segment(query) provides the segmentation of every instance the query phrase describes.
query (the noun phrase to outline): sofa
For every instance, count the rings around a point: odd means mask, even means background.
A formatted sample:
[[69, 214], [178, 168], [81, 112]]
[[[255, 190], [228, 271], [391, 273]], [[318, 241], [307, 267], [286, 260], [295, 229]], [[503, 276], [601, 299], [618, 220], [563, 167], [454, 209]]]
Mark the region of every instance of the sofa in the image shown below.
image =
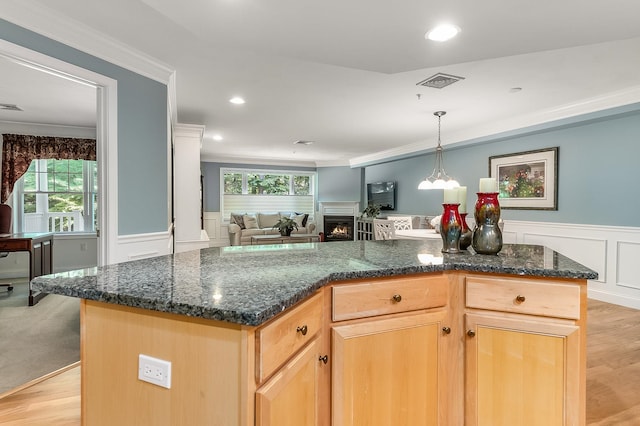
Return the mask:
[[293, 218], [296, 222], [298, 226], [297, 230], [293, 230], [292, 234], [314, 234], [316, 227], [315, 223], [309, 219], [309, 214], [290, 212], [259, 212], [255, 213], [230, 213], [229, 236], [231, 246], [246, 245], [252, 245], [251, 237], [257, 235], [268, 235], [272, 234], [279, 235], [279, 230], [272, 228], [281, 217]]

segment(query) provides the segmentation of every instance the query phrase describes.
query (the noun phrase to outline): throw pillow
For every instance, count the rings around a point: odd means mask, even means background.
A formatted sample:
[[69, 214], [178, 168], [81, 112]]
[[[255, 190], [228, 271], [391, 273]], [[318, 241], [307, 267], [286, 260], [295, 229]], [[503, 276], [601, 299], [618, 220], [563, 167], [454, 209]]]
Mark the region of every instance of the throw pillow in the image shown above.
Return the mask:
[[246, 229], [243, 218], [243, 215], [239, 214], [233, 214], [233, 212], [230, 216], [230, 222], [233, 223], [237, 224], [242, 229]]
[[300, 227], [304, 227], [303, 222], [305, 218], [305, 215], [303, 214], [291, 214], [290, 218], [294, 220], [298, 226], [300, 229]]
[[280, 214], [278, 213], [269, 214], [265, 213], [258, 213], [259, 224], [259, 228], [262, 229], [273, 228], [280, 219]]
[[[304, 219], [303, 217], [302, 223], [302, 227], [306, 227], [306, 225], [308, 220], [309, 214], [304, 214]], [[294, 214], [299, 215], [303, 214], [304, 213], [297, 213], [297, 212]]]
[[257, 220], [255, 216], [245, 215], [243, 217], [243, 221], [245, 225], [245, 229], [258, 229], [258, 225]]

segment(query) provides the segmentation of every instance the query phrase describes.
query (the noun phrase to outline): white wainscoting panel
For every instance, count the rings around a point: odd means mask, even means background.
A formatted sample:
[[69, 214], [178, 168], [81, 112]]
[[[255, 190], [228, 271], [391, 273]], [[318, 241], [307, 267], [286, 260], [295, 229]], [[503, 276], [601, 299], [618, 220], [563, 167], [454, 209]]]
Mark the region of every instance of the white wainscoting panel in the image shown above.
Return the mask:
[[116, 263], [153, 257], [169, 254], [173, 253], [173, 241], [170, 229], [166, 232], [162, 232], [141, 234], [118, 236], [118, 246]]
[[590, 298], [634, 308], [640, 309], [640, 227], [623, 227], [519, 221], [505, 220], [503, 239], [505, 243], [535, 244], [546, 246], [596, 271], [599, 275], [598, 279], [589, 281], [588, 286], [588, 294]]
[[618, 241], [617, 250], [616, 273], [616, 281], [617, 285], [636, 290], [640, 293], [640, 242]]
[[221, 212], [204, 212], [204, 224], [205, 230], [209, 236], [209, 247], [221, 247], [230, 245], [228, 231], [228, 223], [223, 222]]

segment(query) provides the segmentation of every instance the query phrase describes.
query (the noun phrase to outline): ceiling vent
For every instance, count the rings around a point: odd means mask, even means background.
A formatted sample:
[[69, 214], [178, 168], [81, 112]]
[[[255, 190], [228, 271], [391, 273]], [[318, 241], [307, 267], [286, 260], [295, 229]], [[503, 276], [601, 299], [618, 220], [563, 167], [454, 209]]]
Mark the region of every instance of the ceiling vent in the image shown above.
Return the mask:
[[441, 89], [447, 86], [456, 82], [464, 79], [464, 77], [455, 76], [443, 73], [438, 73], [416, 84], [417, 85], [434, 88]]
[[298, 140], [293, 143], [295, 145], [310, 145], [314, 143], [313, 141], [309, 140]]
[[0, 103], [0, 110], [15, 111], [23, 111], [21, 108], [14, 104], [8, 104]]

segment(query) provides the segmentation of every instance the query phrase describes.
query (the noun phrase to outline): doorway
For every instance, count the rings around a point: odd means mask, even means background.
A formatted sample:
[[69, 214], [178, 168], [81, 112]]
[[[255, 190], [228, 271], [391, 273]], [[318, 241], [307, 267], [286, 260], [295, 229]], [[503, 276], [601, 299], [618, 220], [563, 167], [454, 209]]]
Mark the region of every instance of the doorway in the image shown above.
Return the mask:
[[[113, 263], [117, 242], [117, 145], [117, 82], [110, 78], [0, 39], [0, 57], [27, 70], [35, 70], [51, 78], [60, 79], [67, 84], [72, 84], [95, 90], [95, 129], [98, 183], [97, 194], [97, 211], [96, 215], [97, 229], [97, 266]], [[25, 90], [34, 88], [29, 86], [29, 81], [24, 81]], [[47, 96], [47, 92], [41, 89], [39, 94], [43, 97]]]

